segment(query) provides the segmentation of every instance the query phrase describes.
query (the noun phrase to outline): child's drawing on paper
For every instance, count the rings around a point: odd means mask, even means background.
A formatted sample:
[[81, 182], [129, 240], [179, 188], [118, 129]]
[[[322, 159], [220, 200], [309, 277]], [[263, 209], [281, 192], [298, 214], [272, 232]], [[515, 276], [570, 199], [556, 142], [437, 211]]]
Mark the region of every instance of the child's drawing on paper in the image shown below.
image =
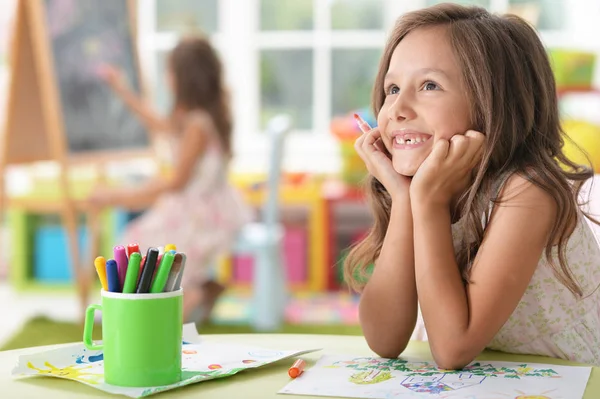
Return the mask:
[[[104, 383], [104, 364], [101, 351], [87, 351], [82, 344], [77, 344], [58, 348], [34, 354], [20, 356], [17, 366], [12, 371], [13, 376], [23, 376], [27, 375], [57, 377], [76, 381], [106, 392], [123, 395], [133, 398], [139, 398], [191, 384], [218, 378], [223, 378], [232, 376], [246, 369], [255, 368], [281, 360], [311, 352], [316, 350], [300, 351], [272, 351], [267, 349], [237, 345], [202, 342], [198, 344], [188, 344], [182, 346], [182, 380], [172, 385], [157, 387], [119, 387]], [[252, 359], [248, 353], [257, 353], [262, 355], [260, 359]]]
[[374, 384], [389, 380], [389, 379], [393, 378], [392, 374], [388, 371], [380, 370], [371, 370], [369, 371], [365, 371], [354, 374], [350, 376], [349, 381], [355, 384]]
[[590, 373], [590, 367], [571, 367], [535, 364], [526, 364], [503, 362], [475, 362], [460, 370], [440, 370], [435, 363], [402, 359], [391, 359], [339, 356], [323, 356], [313, 368], [305, 370], [303, 376], [290, 382], [280, 393], [358, 398], [387, 398], [476, 399], [497, 399], [501, 397], [507, 399], [581, 399]]
[[85, 370], [91, 369], [95, 366], [87, 366], [83, 367], [73, 366], [69, 366], [61, 368], [56, 367], [48, 362], [44, 362], [45, 369], [35, 367], [31, 362], [27, 362], [27, 367], [38, 372], [39, 374], [44, 375], [76, 380], [90, 384], [98, 384], [103, 377], [103, 371], [92, 373], [82, 371]]

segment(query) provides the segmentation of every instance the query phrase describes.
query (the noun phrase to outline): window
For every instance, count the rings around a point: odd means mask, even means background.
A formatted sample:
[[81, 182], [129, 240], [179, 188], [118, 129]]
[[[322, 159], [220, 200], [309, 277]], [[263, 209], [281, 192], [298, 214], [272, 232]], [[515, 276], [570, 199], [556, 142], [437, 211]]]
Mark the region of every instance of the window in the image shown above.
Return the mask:
[[[200, 30], [208, 35], [221, 55], [226, 69], [227, 82], [232, 93], [235, 129], [234, 147], [235, 153], [234, 170], [264, 170], [267, 147], [266, 137], [261, 132], [269, 118], [279, 112], [288, 112], [294, 119], [294, 129], [286, 147], [285, 168], [334, 173], [339, 165], [337, 143], [328, 131], [332, 117], [346, 114], [358, 109], [370, 108], [371, 89], [387, 34], [398, 17], [406, 11], [441, 2], [436, 0], [140, 0], [138, 4], [139, 43], [143, 70], [147, 75], [154, 100], [159, 109], [166, 110], [170, 100], [164, 85], [164, 56], [181, 34]], [[600, 13], [600, 2], [583, 2], [572, 0], [460, 0], [455, 3], [479, 5], [496, 12], [515, 12], [532, 21], [541, 32], [542, 39], [549, 46], [567, 46], [598, 50], [598, 25], [594, 21]]]

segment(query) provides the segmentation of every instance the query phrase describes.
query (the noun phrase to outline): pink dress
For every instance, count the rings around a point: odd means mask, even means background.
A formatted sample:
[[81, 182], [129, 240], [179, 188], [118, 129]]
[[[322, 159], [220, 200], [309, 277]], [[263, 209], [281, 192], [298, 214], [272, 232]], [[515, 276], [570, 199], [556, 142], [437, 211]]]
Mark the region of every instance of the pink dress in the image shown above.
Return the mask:
[[[589, 222], [581, 213], [578, 224], [567, 244], [566, 255], [568, 265], [583, 291], [583, 298], [577, 298], [557, 279], [546, 257], [542, 256], [525, 292], [512, 314], [489, 344], [487, 348], [511, 353], [541, 355], [600, 366], [600, 249]], [[454, 245], [456, 251], [463, 235], [464, 217], [452, 226]], [[427, 340], [427, 335], [420, 313], [412, 339]]]
[[139, 243], [143, 255], [148, 247], [158, 247], [171, 243], [176, 245], [178, 251], [186, 254], [186, 263], [182, 282], [184, 286], [199, 285], [211, 278], [211, 269], [217, 257], [228, 250], [233, 243], [237, 234], [243, 225], [251, 220], [251, 213], [239, 194], [228, 182], [227, 171], [228, 160], [217, 137], [207, 132], [209, 140], [202, 157], [198, 159], [190, 179], [186, 187], [180, 191], [168, 193], [159, 198], [156, 203], [127, 227], [122, 242], [129, 243]]

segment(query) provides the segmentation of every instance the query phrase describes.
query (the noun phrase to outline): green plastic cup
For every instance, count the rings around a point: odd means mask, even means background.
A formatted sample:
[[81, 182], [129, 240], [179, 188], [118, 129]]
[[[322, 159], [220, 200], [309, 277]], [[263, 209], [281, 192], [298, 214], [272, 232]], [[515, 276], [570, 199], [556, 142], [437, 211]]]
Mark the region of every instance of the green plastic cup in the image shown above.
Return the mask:
[[[182, 309], [183, 289], [177, 291], [154, 294], [127, 294], [101, 291], [102, 305], [90, 305], [86, 311], [83, 341], [88, 350], [103, 350], [104, 360], [104, 379], [107, 384], [126, 387], [153, 387], [173, 384], [181, 380], [181, 363], [183, 318]], [[102, 344], [96, 346], [91, 339], [94, 325], [94, 315], [96, 310], [102, 311]]]

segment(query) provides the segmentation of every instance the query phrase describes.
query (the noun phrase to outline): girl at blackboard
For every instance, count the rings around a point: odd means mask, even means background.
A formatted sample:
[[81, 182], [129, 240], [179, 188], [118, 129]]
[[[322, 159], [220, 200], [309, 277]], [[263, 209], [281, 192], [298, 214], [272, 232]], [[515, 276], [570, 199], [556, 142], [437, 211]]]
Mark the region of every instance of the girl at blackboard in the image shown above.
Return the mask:
[[[367, 237], [354, 247], [345, 264], [346, 280], [362, 293], [359, 307], [360, 321], [368, 344], [379, 355], [393, 358], [402, 353], [413, 334], [425, 330], [437, 366], [446, 369], [463, 368], [485, 348], [515, 353], [543, 355], [600, 366], [600, 251], [589, 224], [591, 220], [581, 209], [577, 199], [582, 184], [593, 175], [591, 171], [571, 162], [564, 154], [555, 83], [547, 54], [534, 29], [517, 16], [495, 16], [481, 8], [444, 4], [408, 13], [399, 19], [387, 43], [374, 86], [373, 104], [378, 126], [372, 129], [359, 119], [364, 134], [354, 144], [370, 173], [368, 192], [376, 222]], [[361, 273], [374, 262], [372, 274]]]
[[231, 141], [232, 123], [220, 60], [208, 41], [203, 38], [195, 37], [181, 40], [168, 57], [168, 81], [174, 100], [171, 114], [165, 119], [155, 114], [129, 88], [119, 72], [114, 67], [104, 66], [102, 73], [104, 79], [145, 124], [151, 132], [165, 132], [173, 145], [174, 166], [172, 175], [167, 178], [157, 178], [137, 189], [116, 189], [104, 188], [93, 194], [92, 201], [101, 206], [121, 206], [135, 207], [151, 201], [151, 207], [128, 226], [123, 239], [123, 243], [139, 243], [141, 249], [174, 242], [178, 250], [186, 254], [187, 260], [182, 283], [185, 289], [184, 304], [184, 320], [207, 321], [213, 306], [224, 288], [212, 278], [210, 268], [218, 254], [227, 249], [241, 226], [249, 220], [249, 212], [234, 189], [228, 182], [227, 169], [231, 154]]

